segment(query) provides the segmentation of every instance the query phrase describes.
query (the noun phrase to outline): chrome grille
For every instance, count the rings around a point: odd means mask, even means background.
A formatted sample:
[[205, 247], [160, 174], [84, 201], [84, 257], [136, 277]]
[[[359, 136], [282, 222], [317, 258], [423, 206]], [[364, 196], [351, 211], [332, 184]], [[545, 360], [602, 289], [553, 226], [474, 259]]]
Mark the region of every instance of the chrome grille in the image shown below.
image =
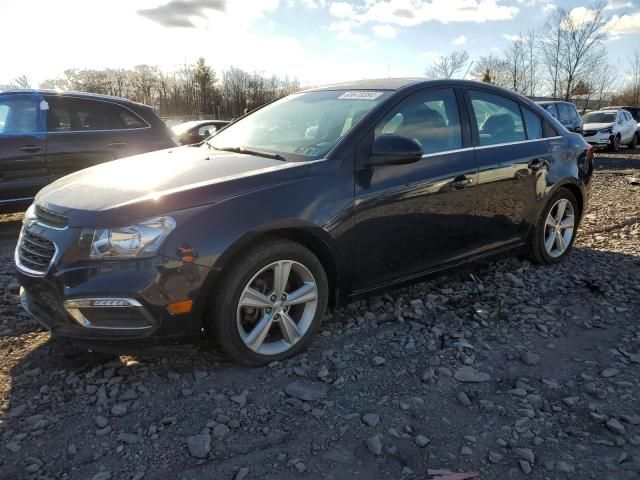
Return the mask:
[[33, 273], [42, 274], [46, 273], [52, 261], [56, 251], [55, 245], [52, 241], [23, 229], [17, 255], [18, 253], [19, 266]]
[[36, 216], [40, 223], [51, 226], [55, 228], [64, 228], [68, 226], [69, 219], [65, 216], [44, 208], [36, 204], [34, 212]]

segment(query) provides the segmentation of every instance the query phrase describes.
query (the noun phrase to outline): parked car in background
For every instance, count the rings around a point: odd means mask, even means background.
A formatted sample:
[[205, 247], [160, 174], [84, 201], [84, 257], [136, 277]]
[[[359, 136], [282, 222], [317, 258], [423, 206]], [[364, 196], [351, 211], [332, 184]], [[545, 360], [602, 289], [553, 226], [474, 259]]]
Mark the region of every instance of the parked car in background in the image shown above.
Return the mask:
[[630, 113], [633, 118], [637, 123], [638, 130], [640, 133], [640, 106], [613, 106], [611, 107], [605, 107], [600, 110], [604, 110], [623, 109]]
[[537, 103], [546, 110], [564, 126], [568, 130], [571, 132], [581, 133], [583, 128], [583, 120], [573, 103], [562, 101], [541, 101]]
[[176, 146], [176, 142], [172, 140], [170, 131], [150, 107], [121, 98], [76, 92], [60, 92], [44, 90], [17, 90], [0, 93], [0, 205], [12, 209], [31, 201], [39, 190], [51, 182], [72, 172], [112, 160], [137, 154]]
[[584, 122], [583, 133], [585, 140], [596, 147], [606, 147], [613, 151], [618, 151], [621, 145], [626, 145], [631, 149], [635, 149], [638, 145], [640, 133], [638, 133], [637, 123], [628, 111], [621, 109], [609, 109], [590, 112], [583, 117]]
[[172, 127], [171, 128], [181, 145], [188, 145], [198, 143], [220, 130], [229, 124], [229, 121], [219, 120], [196, 120], [179, 124]]
[[522, 95], [485, 83], [458, 80], [382, 79], [342, 84], [295, 93], [250, 113], [201, 144], [157, 152], [95, 166], [62, 179], [43, 189], [27, 212], [15, 256], [23, 306], [56, 335], [99, 349], [126, 351], [144, 346], [198, 342], [202, 335], [241, 365], [261, 365], [288, 357], [304, 348], [321, 325], [326, 308], [392, 285], [465, 264], [474, 259], [525, 250], [536, 263], [551, 264], [562, 261], [571, 250], [580, 220], [587, 206], [593, 169], [592, 149], [579, 134], [570, 133], [550, 115]]

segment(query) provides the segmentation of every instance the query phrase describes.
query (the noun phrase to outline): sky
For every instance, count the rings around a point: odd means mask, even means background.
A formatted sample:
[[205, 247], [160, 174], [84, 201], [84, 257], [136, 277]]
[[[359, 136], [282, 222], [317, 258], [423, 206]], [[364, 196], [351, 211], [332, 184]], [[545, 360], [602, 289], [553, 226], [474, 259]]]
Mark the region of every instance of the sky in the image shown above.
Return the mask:
[[[156, 65], [168, 71], [203, 56], [218, 71], [233, 65], [246, 70], [297, 78], [303, 84], [320, 84], [353, 79], [423, 75], [427, 66], [439, 55], [464, 47], [472, 59], [492, 53], [499, 54], [515, 36], [542, 25], [547, 14], [559, 5], [578, 15], [589, 15], [589, 3], [585, 0], [565, 0], [557, 3], [547, 0], [357, 0], [352, 2], [324, 0], [111, 0], [107, 2], [90, 0], [0, 0], [0, 16], [4, 41], [0, 54], [0, 85], [20, 75], [27, 75], [35, 87], [44, 79], [59, 76], [68, 68], [126, 68], [141, 64]], [[627, 68], [626, 59], [634, 48], [640, 48], [640, 0], [608, 0], [606, 12], [612, 19], [607, 47], [611, 62], [623, 71]]]

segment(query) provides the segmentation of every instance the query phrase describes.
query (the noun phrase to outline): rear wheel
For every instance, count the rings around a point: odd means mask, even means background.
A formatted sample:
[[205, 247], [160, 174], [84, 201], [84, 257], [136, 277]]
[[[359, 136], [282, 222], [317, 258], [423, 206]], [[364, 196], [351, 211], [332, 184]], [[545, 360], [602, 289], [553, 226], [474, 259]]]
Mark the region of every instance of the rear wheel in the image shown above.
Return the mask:
[[537, 263], [544, 264], [550, 264], [562, 261], [571, 250], [575, 237], [579, 215], [578, 205], [574, 194], [568, 190], [563, 188], [556, 192], [543, 210], [531, 236], [529, 248], [531, 258]]
[[639, 140], [638, 139], [638, 133], [636, 133], [633, 137], [631, 141], [628, 145], [628, 148], [631, 149], [636, 149], [638, 145]]
[[221, 288], [215, 301], [212, 317], [207, 319], [207, 330], [222, 351], [235, 362], [249, 366], [257, 366], [288, 357], [304, 349], [321, 324], [328, 298], [328, 283], [326, 274], [321, 263], [312, 252], [300, 244], [284, 239], [274, 239], [257, 246], [234, 263], [219, 284]]

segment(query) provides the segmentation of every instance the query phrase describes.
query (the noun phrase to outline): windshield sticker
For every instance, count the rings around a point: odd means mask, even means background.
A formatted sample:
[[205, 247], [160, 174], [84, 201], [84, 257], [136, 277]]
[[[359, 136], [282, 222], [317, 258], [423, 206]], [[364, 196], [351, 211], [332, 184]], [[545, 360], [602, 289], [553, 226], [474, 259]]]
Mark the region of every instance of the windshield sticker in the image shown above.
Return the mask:
[[349, 91], [340, 95], [337, 99], [347, 99], [368, 100], [373, 100], [381, 96], [384, 92], [376, 91]]

